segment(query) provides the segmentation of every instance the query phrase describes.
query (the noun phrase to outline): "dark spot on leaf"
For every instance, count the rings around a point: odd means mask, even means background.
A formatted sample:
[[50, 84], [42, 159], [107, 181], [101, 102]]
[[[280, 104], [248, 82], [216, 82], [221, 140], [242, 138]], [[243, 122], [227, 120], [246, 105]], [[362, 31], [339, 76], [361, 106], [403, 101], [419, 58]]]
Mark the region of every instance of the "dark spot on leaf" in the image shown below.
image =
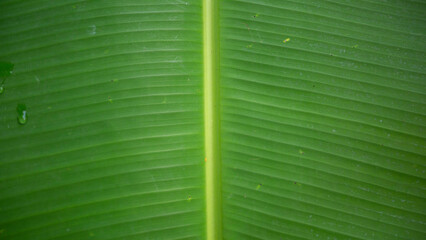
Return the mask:
[[9, 76], [12, 72], [14, 67], [14, 66], [15, 65], [10, 62], [8, 62], [0, 61], [0, 77], [4, 78]]

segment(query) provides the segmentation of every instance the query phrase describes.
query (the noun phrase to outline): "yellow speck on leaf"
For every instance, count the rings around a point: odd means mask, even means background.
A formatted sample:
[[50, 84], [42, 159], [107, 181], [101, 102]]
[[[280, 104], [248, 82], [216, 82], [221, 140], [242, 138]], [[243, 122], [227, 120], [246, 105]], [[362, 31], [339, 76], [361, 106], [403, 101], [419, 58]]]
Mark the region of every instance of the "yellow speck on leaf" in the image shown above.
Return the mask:
[[250, 44], [245, 47], [249, 48], [252, 48], [253, 44]]
[[259, 16], [259, 14], [257, 12], [254, 17], [255, 17], [255, 18]]
[[204, 161], [207, 162], [207, 158], [205, 158]]
[[301, 149], [299, 149], [299, 154], [304, 154], [303, 150]]
[[283, 40], [283, 43], [286, 43], [290, 41], [290, 38], [285, 38], [287, 39]]
[[357, 43], [356, 45], [352, 46], [352, 48], [357, 48], [358, 47]]
[[92, 236], [96, 235], [92, 232], [90, 232], [89, 235], [90, 237], [94, 237]]
[[113, 101], [109, 95], [108, 97], [108, 102], [110, 103], [114, 102]]
[[264, 184], [258, 184], [256, 188], [256, 190], [259, 190], [262, 186]]
[[189, 203], [192, 199], [193, 198], [189, 195], [187, 199], [187, 200]]

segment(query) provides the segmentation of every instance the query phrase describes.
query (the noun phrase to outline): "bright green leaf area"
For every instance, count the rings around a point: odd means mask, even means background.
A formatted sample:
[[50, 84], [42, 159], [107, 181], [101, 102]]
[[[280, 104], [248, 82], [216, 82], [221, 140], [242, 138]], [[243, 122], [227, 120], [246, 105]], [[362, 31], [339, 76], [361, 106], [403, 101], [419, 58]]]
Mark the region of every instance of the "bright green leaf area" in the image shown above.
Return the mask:
[[[27, 240], [206, 239], [209, 231], [217, 232], [216, 238], [221, 239], [426, 239], [426, 1], [415, 0], [218, 0], [219, 10], [213, 14], [219, 19], [213, 30], [217, 37], [209, 40], [214, 54], [205, 55], [205, 12], [215, 10], [203, 7], [208, 0], [70, 0], [60, 1], [38, 0], [2, 0], [0, 7], [0, 239]], [[219, 141], [206, 144], [206, 110], [213, 110], [213, 132]], [[204, 83], [206, 76], [215, 76], [217, 90], [206, 106], [205, 94], [211, 86]], [[219, 187], [222, 199], [212, 210], [219, 214], [208, 215], [206, 209], [218, 199], [205, 199]], [[219, 64], [206, 71], [205, 57]], [[206, 179], [210, 170], [217, 178], [213, 184]], [[206, 152], [213, 151], [214, 159], [207, 158]]]

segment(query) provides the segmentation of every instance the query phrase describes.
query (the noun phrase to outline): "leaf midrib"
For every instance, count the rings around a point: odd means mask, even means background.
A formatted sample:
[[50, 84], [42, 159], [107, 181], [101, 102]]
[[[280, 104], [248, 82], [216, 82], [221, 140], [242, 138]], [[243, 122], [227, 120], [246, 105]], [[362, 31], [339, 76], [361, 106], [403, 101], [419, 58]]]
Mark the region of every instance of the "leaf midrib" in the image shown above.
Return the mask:
[[219, 91], [219, 9], [217, 0], [203, 0], [203, 49], [204, 55], [203, 59], [204, 65], [204, 116], [205, 140], [206, 192], [206, 231], [208, 240], [222, 239], [222, 227], [221, 182], [221, 177], [220, 170], [221, 166], [220, 151], [220, 140]]

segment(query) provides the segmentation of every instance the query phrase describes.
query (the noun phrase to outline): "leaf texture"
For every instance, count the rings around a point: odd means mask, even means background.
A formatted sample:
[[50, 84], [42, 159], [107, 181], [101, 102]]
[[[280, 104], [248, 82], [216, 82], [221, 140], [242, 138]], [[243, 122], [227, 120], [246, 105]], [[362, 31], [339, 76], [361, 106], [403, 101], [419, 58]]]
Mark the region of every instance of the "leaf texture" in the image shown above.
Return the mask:
[[[14, 64], [13, 73], [4, 80], [4, 91], [0, 97], [0, 239], [130, 239], [203, 239], [205, 234], [203, 117], [202, 104], [202, 6], [200, 1], [191, 0], [123, 1], [1, 1], [0, 6], [0, 60]], [[16, 109], [18, 104], [25, 104], [28, 117], [25, 125], [18, 124]]]
[[[223, 239], [426, 239], [426, 178], [425, 103], [426, 3], [414, 0], [228, 0], [220, 2], [220, 98], [223, 216]], [[6, 0], [0, 3], [0, 125], [0, 239], [80, 239], [206, 239], [203, 107], [202, 0], [49, 1], [45, 0], [20, 1]]]
[[221, 115], [224, 239], [426, 239], [426, 191], [425, 132], [426, 74], [425, 62], [426, 4], [421, 1], [369, 1], [251, 0], [221, 1]]

